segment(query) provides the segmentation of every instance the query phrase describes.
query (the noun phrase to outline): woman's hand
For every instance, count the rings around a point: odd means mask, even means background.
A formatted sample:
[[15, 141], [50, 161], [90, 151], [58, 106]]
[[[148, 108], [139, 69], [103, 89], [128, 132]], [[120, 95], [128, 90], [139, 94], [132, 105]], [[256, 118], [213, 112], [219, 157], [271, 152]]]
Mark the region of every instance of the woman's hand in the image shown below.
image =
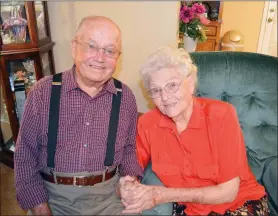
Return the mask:
[[158, 193], [159, 189], [159, 187], [149, 186], [141, 184], [138, 183], [137, 187], [135, 187], [129, 190], [127, 199], [121, 201], [125, 207], [125, 209], [122, 213], [128, 214], [139, 213], [143, 211], [144, 210], [150, 209], [157, 205], [162, 200]]

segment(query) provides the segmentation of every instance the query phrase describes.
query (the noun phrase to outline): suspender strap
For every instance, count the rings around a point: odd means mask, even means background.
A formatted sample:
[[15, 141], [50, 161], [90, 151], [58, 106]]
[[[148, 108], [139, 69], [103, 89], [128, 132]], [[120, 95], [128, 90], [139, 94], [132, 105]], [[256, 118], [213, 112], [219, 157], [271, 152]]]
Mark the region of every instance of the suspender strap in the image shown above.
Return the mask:
[[57, 140], [58, 129], [59, 119], [60, 98], [62, 79], [62, 73], [58, 73], [58, 74], [53, 75], [52, 87], [51, 94], [50, 102], [48, 130], [48, 134], [47, 153], [48, 154], [47, 161], [47, 166], [51, 168], [54, 168], [54, 161], [56, 148]]
[[[62, 79], [62, 72], [53, 76], [52, 88], [50, 102], [49, 119], [48, 132], [48, 136], [47, 151], [48, 155], [47, 162], [47, 166], [54, 169], [54, 162], [57, 140], [58, 130], [59, 118], [60, 98]], [[113, 95], [111, 112], [110, 115], [109, 128], [107, 142], [106, 156], [105, 157], [104, 165], [108, 167], [112, 165], [114, 160], [115, 146], [116, 139], [117, 135], [118, 124], [120, 108], [122, 92], [122, 83], [114, 78], [114, 84], [117, 90], [117, 94]]]
[[115, 79], [112, 80], [114, 80], [114, 84], [117, 90], [117, 94], [115, 95], [116, 94], [113, 95], [111, 112], [110, 115], [109, 128], [107, 142], [106, 156], [105, 157], [104, 165], [107, 167], [112, 165], [114, 160], [115, 149], [115, 145], [117, 134], [118, 124], [120, 108], [122, 92], [122, 83], [119, 81]]

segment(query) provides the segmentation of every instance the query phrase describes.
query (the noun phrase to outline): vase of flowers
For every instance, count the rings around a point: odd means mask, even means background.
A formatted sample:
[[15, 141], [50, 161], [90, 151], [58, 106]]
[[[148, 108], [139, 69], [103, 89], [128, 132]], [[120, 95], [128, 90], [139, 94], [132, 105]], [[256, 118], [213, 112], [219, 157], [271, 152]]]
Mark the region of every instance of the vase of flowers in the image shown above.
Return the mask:
[[184, 47], [187, 52], [194, 52], [196, 48], [198, 42], [203, 42], [207, 40], [206, 34], [205, 34], [204, 30], [204, 26], [208, 24], [210, 22], [209, 21], [206, 17], [206, 10], [205, 6], [200, 3], [197, 3], [187, 2], [183, 4], [182, 3], [180, 10], [180, 16], [179, 29], [180, 33], [184, 36]]

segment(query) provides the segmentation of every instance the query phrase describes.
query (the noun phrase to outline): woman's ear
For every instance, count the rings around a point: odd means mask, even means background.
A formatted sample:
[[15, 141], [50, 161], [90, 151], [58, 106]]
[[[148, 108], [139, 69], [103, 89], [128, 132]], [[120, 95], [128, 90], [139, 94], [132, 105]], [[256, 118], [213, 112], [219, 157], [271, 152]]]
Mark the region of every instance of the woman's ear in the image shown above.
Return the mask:
[[187, 79], [188, 79], [188, 83], [190, 94], [193, 95], [195, 90], [195, 82], [193, 77], [191, 76], [193, 75], [189, 75]]

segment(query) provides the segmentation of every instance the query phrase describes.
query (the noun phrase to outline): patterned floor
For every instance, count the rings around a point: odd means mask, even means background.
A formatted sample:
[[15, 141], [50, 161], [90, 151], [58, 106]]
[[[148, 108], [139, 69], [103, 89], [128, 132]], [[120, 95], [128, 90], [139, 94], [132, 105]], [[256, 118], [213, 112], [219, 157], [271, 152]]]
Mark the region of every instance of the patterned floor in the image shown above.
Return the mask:
[[18, 205], [15, 197], [14, 178], [14, 173], [13, 169], [12, 169], [1, 163], [0, 162], [0, 167], [1, 177], [0, 186], [1, 192], [0, 207], [1, 215], [26, 215], [26, 212], [21, 209]]

